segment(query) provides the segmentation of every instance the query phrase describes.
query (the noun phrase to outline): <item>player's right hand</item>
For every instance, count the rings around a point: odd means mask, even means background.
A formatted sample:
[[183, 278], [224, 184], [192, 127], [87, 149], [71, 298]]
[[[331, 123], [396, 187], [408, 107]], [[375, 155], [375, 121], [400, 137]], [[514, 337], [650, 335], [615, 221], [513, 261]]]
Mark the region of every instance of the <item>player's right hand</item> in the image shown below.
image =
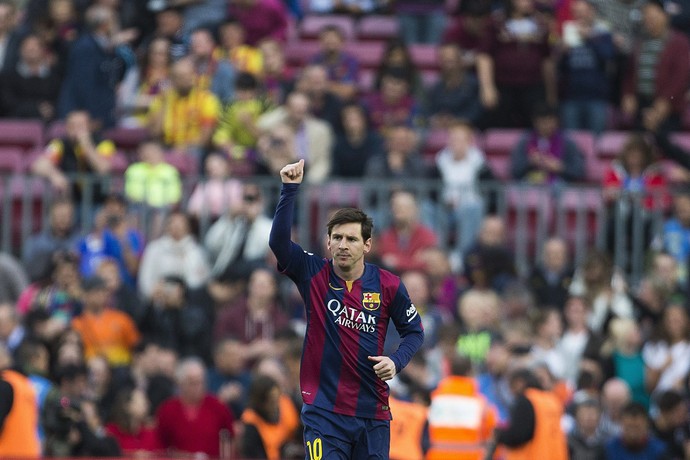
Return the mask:
[[280, 171], [280, 176], [283, 183], [294, 183], [298, 184], [302, 182], [304, 175], [304, 161], [302, 158], [299, 162], [286, 165]]

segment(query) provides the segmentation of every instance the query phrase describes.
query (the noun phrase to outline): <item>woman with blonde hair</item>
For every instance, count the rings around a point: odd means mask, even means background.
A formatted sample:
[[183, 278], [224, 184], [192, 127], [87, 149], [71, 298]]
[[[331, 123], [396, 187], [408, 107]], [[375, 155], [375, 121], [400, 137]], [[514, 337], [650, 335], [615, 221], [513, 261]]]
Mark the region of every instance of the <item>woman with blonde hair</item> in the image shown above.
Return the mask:
[[639, 327], [636, 321], [631, 318], [614, 318], [609, 323], [608, 332], [609, 340], [602, 346], [602, 367], [605, 381], [611, 378], [619, 378], [627, 383], [631, 391], [632, 399], [637, 402], [649, 407], [650, 397], [646, 385], [646, 370], [641, 350], [642, 339]]

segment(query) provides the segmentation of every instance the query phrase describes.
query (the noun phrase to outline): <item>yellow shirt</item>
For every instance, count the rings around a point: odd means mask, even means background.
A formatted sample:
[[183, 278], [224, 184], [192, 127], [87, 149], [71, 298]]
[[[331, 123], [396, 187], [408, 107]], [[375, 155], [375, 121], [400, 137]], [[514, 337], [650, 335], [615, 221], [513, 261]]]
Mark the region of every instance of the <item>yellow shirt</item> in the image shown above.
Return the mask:
[[182, 195], [182, 186], [178, 171], [171, 165], [167, 163], [162, 163], [154, 165], [142, 162], [138, 162], [129, 166], [125, 172], [125, 193], [128, 199], [137, 203], [144, 203], [153, 207], [164, 207], [178, 203]]
[[[65, 153], [65, 147], [63, 139], [54, 139], [49, 142], [44, 151], [44, 153], [54, 166], [59, 166]], [[96, 145], [96, 150], [98, 154], [106, 158], [112, 157], [116, 151], [116, 146], [111, 140], [103, 140]], [[79, 168], [79, 171], [83, 171], [87, 170], [83, 151], [79, 145], [75, 143], [74, 151]], [[77, 172], [75, 171], [64, 171], [67, 172]]]
[[216, 124], [220, 111], [220, 103], [214, 94], [209, 91], [195, 88], [186, 96], [180, 96], [176, 90], [170, 89], [155, 98], [150, 108], [149, 117], [156, 117], [163, 111], [163, 137], [166, 144], [173, 147], [183, 147], [189, 145], [197, 145], [201, 142], [202, 127], [212, 127]]
[[216, 59], [229, 59], [237, 71], [251, 73], [258, 77], [263, 74], [263, 57], [261, 52], [259, 49], [246, 45], [242, 45], [229, 51], [218, 47], [213, 54]]
[[256, 136], [246, 128], [240, 121], [240, 114], [249, 112], [255, 124], [259, 117], [271, 108], [269, 102], [263, 99], [256, 98], [250, 100], [242, 101], [238, 101], [228, 104], [224, 110], [217, 128], [212, 139], [214, 144], [220, 146], [231, 142], [237, 146], [246, 147], [254, 147], [257, 142]]

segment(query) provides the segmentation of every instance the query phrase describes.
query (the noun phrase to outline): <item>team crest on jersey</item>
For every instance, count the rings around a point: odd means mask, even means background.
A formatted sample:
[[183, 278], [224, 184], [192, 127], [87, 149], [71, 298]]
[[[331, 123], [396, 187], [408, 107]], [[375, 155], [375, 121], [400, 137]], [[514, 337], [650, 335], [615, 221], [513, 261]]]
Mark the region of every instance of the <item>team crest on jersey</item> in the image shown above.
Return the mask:
[[364, 308], [371, 311], [376, 310], [380, 307], [381, 300], [380, 299], [380, 293], [364, 292], [362, 299], [362, 304]]

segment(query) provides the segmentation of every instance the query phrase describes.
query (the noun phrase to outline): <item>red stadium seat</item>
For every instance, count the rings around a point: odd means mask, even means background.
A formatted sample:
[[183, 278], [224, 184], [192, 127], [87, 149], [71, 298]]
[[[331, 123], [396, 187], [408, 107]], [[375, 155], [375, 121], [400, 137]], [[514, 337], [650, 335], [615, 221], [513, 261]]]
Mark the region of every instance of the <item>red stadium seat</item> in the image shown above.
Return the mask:
[[137, 128], [117, 127], [108, 130], [104, 132], [102, 138], [110, 140], [115, 144], [118, 150], [130, 156], [134, 154], [141, 143], [150, 137], [148, 129], [144, 128]]
[[313, 39], [318, 38], [319, 34], [324, 27], [329, 26], [336, 26], [342, 31], [347, 41], [355, 39], [355, 26], [354, 21], [350, 16], [338, 15], [309, 15], [304, 18], [298, 27], [298, 35], [300, 39]]
[[489, 157], [496, 156], [510, 156], [511, 152], [525, 133], [525, 131], [520, 129], [490, 129], [485, 132], [483, 145], [485, 154]]
[[491, 170], [496, 178], [500, 180], [509, 180], [511, 175], [510, 168], [510, 156], [491, 156], [487, 158], [487, 162]]
[[423, 152], [425, 156], [433, 158], [437, 155], [436, 154], [446, 146], [448, 138], [448, 131], [445, 129], [436, 129], [438, 130], [433, 130], [428, 133], [424, 142]]
[[310, 61], [319, 50], [319, 43], [314, 41], [300, 41], [302, 40], [286, 44], [284, 51], [287, 65], [294, 68], [300, 68]]
[[25, 168], [26, 156], [21, 148], [15, 147], [0, 147], [0, 174], [18, 174], [24, 172]]
[[358, 76], [358, 86], [360, 93], [364, 94], [368, 94], [374, 90], [375, 81], [376, 77], [376, 71], [372, 69], [360, 69]]
[[40, 120], [0, 119], [0, 146], [18, 147], [26, 151], [31, 150], [43, 145], [44, 141], [44, 129], [43, 124]]
[[631, 134], [629, 131], [607, 131], [602, 133], [596, 143], [597, 156], [602, 159], [612, 159], [616, 157]]
[[386, 41], [399, 36], [400, 25], [396, 16], [372, 15], [370, 16], [365, 16], [358, 21], [356, 33], [358, 40], [375, 40]]
[[680, 133], [675, 133], [670, 136], [670, 140], [675, 144], [690, 153], [690, 133], [678, 132]]
[[346, 51], [353, 55], [359, 61], [360, 68], [376, 70], [380, 65], [384, 50], [384, 45], [379, 42], [354, 42], [347, 44]]
[[49, 142], [51, 140], [60, 138], [64, 136], [66, 131], [65, 124], [62, 120], [56, 120], [49, 125], [46, 130], [46, 142]]
[[409, 49], [413, 61], [417, 67], [421, 70], [427, 69], [438, 70], [439, 68], [437, 53], [437, 45], [412, 44]]
[[168, 152], [165, 156], [166, 162], [174, 166], [179, 172], [182, 177], [198, 174], [198, 160], [193, 155], [177, 152]]

